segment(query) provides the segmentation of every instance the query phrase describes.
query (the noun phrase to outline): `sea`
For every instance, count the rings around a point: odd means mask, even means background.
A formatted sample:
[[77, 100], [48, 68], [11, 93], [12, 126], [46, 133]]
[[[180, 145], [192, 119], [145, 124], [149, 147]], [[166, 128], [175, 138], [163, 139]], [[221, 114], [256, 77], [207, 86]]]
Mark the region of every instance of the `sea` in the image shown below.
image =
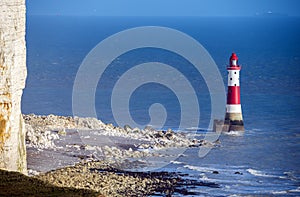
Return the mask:
[[[198, 157], [199, 148], [189, 148], [182, 155], [160, 170], [186, 174], [184, 178], [209, 183], [216, 183], [218, 187], [201, 186], [192, 184], [183, 188], [187, 190], [187, 196], [300, 196], [300, 118], [300, 29], [300, 18], [284, 16], [222, 17], [124, 17], [76, 16], [27, 16], [26, 27], [27, 62], [28, 74], [22, 100], [22, 113], [27, 114], [32, 113], [44, 115], [51, 114], [73, 116], [72, 95], [76, 75], [85, 58], [95, 46], [111, 36], [128, 29], [142, 27], [161, 27], [173, 29], [183, 33], [201, 44], [210, 55], [217, 66], [226, 92], [227, 78], [227, 67], [232, 51], [239, 57], [239, 63], [242, 67], [240, 74], [241, 100], [245, 131], [243, 135], [223, 135], [219, 136], [220, 144], [203, 157]], [[99, 78], [94, 95], [94, 106], [97, 118], [106, 123], [118, 124], [111, 104], [112, 92], [117, 81], [134, 66], [149, 62], [159, 62], [173, 67], [188, 79], [195, 92], [201, 116], [195, 128], [181, 128], [181, 131], [192, 132], [197, 137], [201, 138], [207, 133], [212, 116], [211, 95], [204, 76], [195, 70], [192, 63], [175, 51], [152, 47], [142, 47], [127, 51], [114, 59]], [[160, 103], [159, 107], [163, 106], [166, 118], [162, 128], [176, 130], [181, 121], [181, 99], [166, 85], [154, 82], [142, 84], [135, 89], [127, 103], [133, 120], [142, 126], [148, 124], [152, 118], [149, 109], [154, 103]], [[109, 50], [120, 47], [116, 41]], [[161, 73], [157, 78], [162, 77], [168, 73]], [[181, 196], [185, 194], [175, 193], [174, 196]], [[91, 79], [86, 75], [87, 83]], [[87, 104], [82, 102], [83, 107]]]

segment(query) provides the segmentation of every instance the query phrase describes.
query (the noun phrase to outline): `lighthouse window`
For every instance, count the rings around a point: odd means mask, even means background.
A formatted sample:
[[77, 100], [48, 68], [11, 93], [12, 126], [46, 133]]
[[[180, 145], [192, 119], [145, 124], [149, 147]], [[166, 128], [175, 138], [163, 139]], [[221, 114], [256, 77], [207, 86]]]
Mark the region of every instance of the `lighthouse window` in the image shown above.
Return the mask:
[[229, 79], [232, 80], [232, 78]]
[[233, 85], [236, 86], [236, 84]]
[[236, 72], [233, 73], [236, 74]]

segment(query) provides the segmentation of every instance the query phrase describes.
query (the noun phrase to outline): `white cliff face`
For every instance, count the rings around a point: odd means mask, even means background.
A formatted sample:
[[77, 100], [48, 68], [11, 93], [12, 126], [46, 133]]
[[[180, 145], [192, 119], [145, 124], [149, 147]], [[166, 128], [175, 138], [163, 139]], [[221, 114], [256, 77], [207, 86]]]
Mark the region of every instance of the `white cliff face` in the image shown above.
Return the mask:
[[26, 173], [26, 160], [25, 137], [25, 130], [21, 113], [21, 98], [23, 89], [25, 86], [26, 74], [27, 76], [26, 67], [26, 58], [25, 35], [25, 0], [1, 0], [0, 3], [0, 168]]

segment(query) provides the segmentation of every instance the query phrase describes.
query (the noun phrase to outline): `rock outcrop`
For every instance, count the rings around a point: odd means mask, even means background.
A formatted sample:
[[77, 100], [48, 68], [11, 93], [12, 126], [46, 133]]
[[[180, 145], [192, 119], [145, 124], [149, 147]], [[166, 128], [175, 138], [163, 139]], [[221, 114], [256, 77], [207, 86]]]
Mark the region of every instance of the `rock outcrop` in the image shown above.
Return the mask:
[[25, 130], [21, 113], [21, 101], [22, 91], [25, 85], [26, 74], [26, 58], [25, 35], [25, 0], [1, 0], [0, 3], [0, 168], [19, 172], [26, 173], [26, 160], [25, 137]]

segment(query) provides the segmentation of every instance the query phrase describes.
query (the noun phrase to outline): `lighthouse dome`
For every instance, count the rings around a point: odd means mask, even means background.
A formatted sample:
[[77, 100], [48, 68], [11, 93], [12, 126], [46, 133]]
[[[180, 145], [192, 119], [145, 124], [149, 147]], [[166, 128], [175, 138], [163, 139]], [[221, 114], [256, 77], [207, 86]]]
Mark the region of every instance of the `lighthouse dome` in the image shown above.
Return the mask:
[[230, 58], [230, 60], [238, 60], [238, 58], [236, 54], [234, 53], [233, 52]]

